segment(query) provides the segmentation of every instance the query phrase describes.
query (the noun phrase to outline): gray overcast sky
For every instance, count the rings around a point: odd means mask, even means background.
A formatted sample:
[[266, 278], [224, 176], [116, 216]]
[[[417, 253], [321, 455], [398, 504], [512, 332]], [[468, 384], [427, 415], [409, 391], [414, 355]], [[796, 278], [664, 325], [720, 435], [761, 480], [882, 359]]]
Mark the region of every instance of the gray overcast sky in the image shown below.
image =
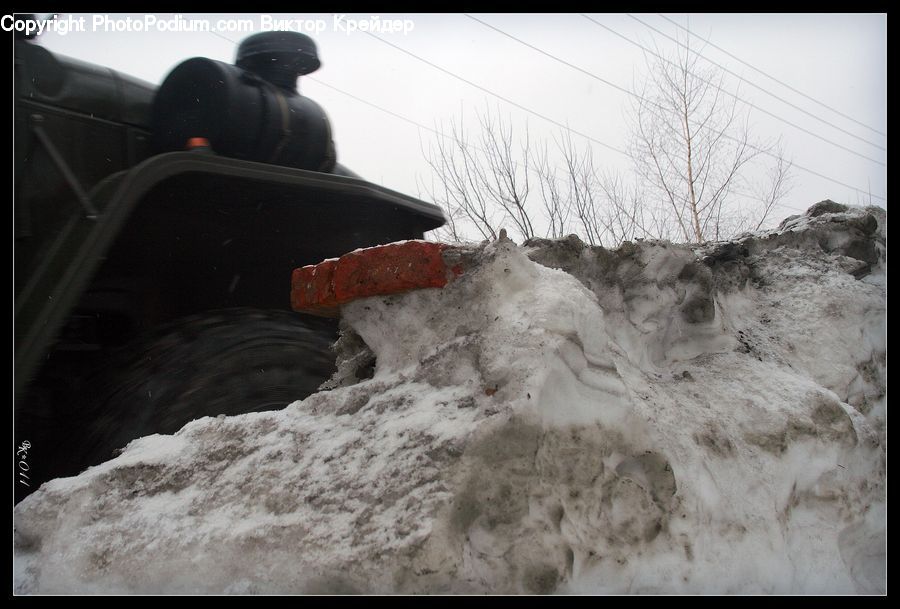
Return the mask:
[[[886, 207], [886, 14], [636, 14], [643, 24], [626, 14], [590, 14], [613, 33], [576, 14], [484, 14], [477, 18], [608, 81], [628, 89], [643, 63], [642, 52], [625, 39], [670, 50], [675, 44], [647, 26], [673, 37], [680, 32], [670, 19], [766, 73], [873, 129], [867, 128], [813, 102], [708, 45], [700, 48], [703, 55], [790, 103], [853, 134], [844, 133], [744, 82], [739, 88], [742, 99], [873, 160], [867, 160], [755, 110], [751, 120], [759, 137], [783, 137], [785, 153], [795, 164], [867, 192], [871, 191], [873, 203]], [[533, 139], [557, 137], [561, 129], [457, 80], [363, 32], [337, 29], [332, 14], [276, 15], [280, 18], [322, 20], [324, 31], [313, 33], [324, 66], [310, 78], [301, 78], [300, 91], [322, 105], [332, 121], [340, 161], [369, 180], [416, 196], [418, 182], [431, 176], [421, 151], [437, 136], [336, 91], [328, 84], [430, 128], [463, 114], [471, 122], [476, 109], [498, 109], [517, 126], [527, 123]], [[379, 14], [380, 19], [409, 19], [414, 25], [412, 32], [378, 33], [381, 38], [533, 110], [619, 149], [625, 146], [624, 112], [628, 99], [625, 94], [459, 14]], [[86, 15], [88, 32], [46, 33], [38, 40], [52, 51], [111, 67], [157, 84], [174, 65], [190, 57], [201, 56], [233, 62], [236, 41], [253, 32], [118, 32], [91, 31], [92, 15]], [[784, 204], [799, 211], [826, 197], [850, 204], [865, 203], [868, 196], [795, 168], [796, 186]], [[608, 166], [627, 169], [627, 158], [593, 143], [595, 159]], [[184, 15], [185, 19], [249, 19], [257, 32], [264, 24], [262, 15]], [[346, 20], [369, 20], [371, 14], [349, 14]], [[776, 221], [795, 211], [783, 207], [775, 213]], [[736, 90], [739, 79], [728, 76], [727, 89]], [[575, 135], [574, 142], [587, 145], [587, 141]]]

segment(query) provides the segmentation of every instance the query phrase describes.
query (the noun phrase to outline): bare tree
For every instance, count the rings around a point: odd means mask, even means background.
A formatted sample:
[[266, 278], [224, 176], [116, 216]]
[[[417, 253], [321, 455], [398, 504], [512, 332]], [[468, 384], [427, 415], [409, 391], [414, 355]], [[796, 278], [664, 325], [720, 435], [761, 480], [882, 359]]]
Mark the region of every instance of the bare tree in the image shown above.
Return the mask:
[[546, 151], [535, 164], [541, 186], [546, 214], [550, 222], [549, 235], [557, 237], [574, 230], [590, 245], [617, 245], [623, 241], [636, 238], [665, 238], [654, 223], [654, 216], [645, 209], [643, 193], [636, 182], [631, 184], [629, 178], [616, 171], [600, 170], [596, 167], [591, 147], [580, 149], [573, 143], [570, 132], [563, 131], [555, 142], [563, 167], [559, 169], [551, 164]]
[[566, 235], [569, 222], [571, 207], [568, 203], [568, 199], [561, 186], [565, 181], [560, 178], [560, 173], [551, 160], [546, 142], [543, 147], [534, 157], [534, 165], [541, 193], [544, 215], [548, 223], [547, 236], [551, 238], [560, 238]]
[[759, 230], [791, 188], [791, 163], [785, 159], [779, 142], [764, 142], [750, 136], [749, 113], [743, 110], [737, 95], [726, 91], [724, 72], [700, 65], [700, 55], [691, 50], [689, 37], [668, 59], [661, 51], [645, 55], [647, 75], [635, 96], [630, 115], [631, 133], [628, 147], [634, 172], [631, 176], [598, 166], [590, 145], [576, 146], [570, 130], [563, 130], [552, 147], [545, 142], [533, 146], [527, 128], [516, 138], [511, 123], [489, 113], [477, 114], [480, 134], [471, 142], [460, 125], [451, 120], [449, 134], [438, 139], [425, 155], [437, 180], [428, 194], [444, 208], [449, 222], [443, 234], [458, 241], [471, 226], [484, 238], [496, 239], [501, 225], [516, 231], [524, 239], [541, 234], [559, 238], [573, 231], [589, 244], [615, 246], [624, 241], [643, 238], [693, 242], [724, 239], [749, 230]]
[[588, 147], [580, 151], [573, 145], [570, 132], [563, 132], [561, 139], [557, 142], [564, 164], [564, 174], [568, 190], [566, 204], [577, 225], [576, 229], [590, 245], [603, 245], [602, 228], [598, 220], [598, 210], [595, 204], [596, 184], [596, 173], [593, 162], [592, 150]]
[[455, 238], [461, 235], [457, 226], [461, 220], [469, 221], [483, 238], [497, 239], [497, 224], [496, 211], [483, 192], [481, 177], [484, 171], [480, 160], [468, 142], [464, 130], [451, 120], [449, 138], [439, 137], [429, 150], [426, 159], [439, 183], [429, 190], [430, 197], [443, 208], [447, 217], [453, 219], [453, 230]]
[[598, 219], [607, 233], [609, 242], [619, 244], [627, 240], [642, 238], [664, 239], [668, 233], [659, 230], [662, 226], [655, 218], [653, 212], [646, 207], [644, 195], [638, 183], [630, 184], [627, 177], [620, 173], [606, 170], [599, 174], [597, 181], [603, 200], [602, 213]]
[[759, 216], [756, 224], [752, 226], [752, 230], [759, 230], [769, 217], [774, 206], [781, 200], [793, 189], [794, 181], [790, 172], [792, 165], [791, 161], [786, 160], [779, 145], [776, 161], [768, 170], [767, 175], [768, 180], [754, 187], [756, 197], [762, 204], [762, 212]]
[[517, 143], [510, 123], [487, 112], [477, 114], [480, 135], [475, 142], [470, 142], [461, 121], [451, 120], [447, 129], [442, 125], [439, 132], [450, 131], [446, 136], [437, 138], [425, 155], [437, 182], [426, 190], [433, 200], [444, 208], [450, 226], [449, 232], [456, 241], [462, 237], [462, 224], [470, 224], [485, 239], [496, 239], [501, 226], [508, 226], [516, 230], [524, 240], [536, 235], [528, 201], [531, 190], [532, 154], [527, 124]]
[[526, 204], [530, 189], [529, 164], [531, 159], [529, 134], [527, 124], [524, 128], [519, 154], [520, 161], [514, 160], [514, 147], [511, 123], [504, 123], [500, 118], [494, 119], [489, 112], [478, 116], [481, 132], [481, 149], [484, 153], [485, 166], [479, 177], [490, 198], [496, 202], [524, 239], [535, 237], [534, 228]]
[[442, 207], [446, 221], [445, 224], [433, 230], [433, 238], [440, 242], [461, 242], [466, 241], [465, 230], [463, 224], [466, 218], [459, 209], [450, 204], [451, 198], [447, 192], [447, 185], [442, 179], [440, 189], [443, 189], [443, 197], [435, 196], [435, 192], [441, 192], [435, 184], [435, 175], [432, 175], [431, 186], [425, 188], [417, 178], [418, 191], [417, 195], [420, 199], [428, 197], [437, 202]]
[[668, 60], [659, 50], [653, 57], [646, 55], [647, 74], [642, 86], [637, 89], [631, 112], [632, 134], [629, 149], [637, 175], [664, 200], [683, 239], [698, 242], [726, 237], [734, 228], [736, 216], [742, 215], [734, 209], [737, 185], [741, 184], [749, 163], [762, 155], [776, 159], [775, 170], [770, 176], [772, 186], [762, 198], [763, 207], [750, 214], [757, 219], [756, 225], [760, 227], [774, 205], [785, 193], [787, 173], [790, 167], [772, 144], [754, 140], [750, 135], [748, 113], [740, 111], [738, 97], [725, 94], [723, 72], [699, 65], [700, 55], [690, 50], [690, 37]]

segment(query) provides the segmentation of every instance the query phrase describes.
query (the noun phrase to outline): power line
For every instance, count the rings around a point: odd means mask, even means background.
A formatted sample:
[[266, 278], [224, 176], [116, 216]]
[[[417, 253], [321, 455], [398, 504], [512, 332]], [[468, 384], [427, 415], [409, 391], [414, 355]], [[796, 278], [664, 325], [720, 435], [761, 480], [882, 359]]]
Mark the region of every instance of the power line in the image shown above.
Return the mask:
[[[590, 76], [598, 81], [606, 83], [645, 103], [662, 108], [659, 105], [619, 86], [610, 83], [604, 79], [588, 71], [547, 52], [508, 33], [482, 21], [466, 13], [466, 16], [515, 41], [580, 72]], [[795, 163], [792, 163], [793, 167], [815, 176], [866, 195], [865, 191]], [[751, 148], [762, 154], [778, 159], [779, 157], [770, 151], [763, 149], [746, 142], [747, 147]], [[375, 38], [408, 54], [430, 65], [434, 65], [410, 52], [404, 50], [371, 34]], [[713, 131], [718, 135], [735, 142], [741, 143], [738, 139], [723, 132]], [[880, 200], [886, 200], [886, 198], [875, 195], [869, 195]], [[442, 68], [438, 67], [441, 71], [453, 74]]]
[[239, 45], [239, 43], [221, 34], [214, 30], [208, 30], [208, 34], [209, 33], [229, 42], [230, 42], [235, 45]]
[[624, 93], [628, 95], [635, 96], [633, 92], [623, 87], [601, 77], [578, 66], [551, 54], [500, 29], [470, 14], [464, 13], [466, 17], [481, 24], [490, 29], [538, 52], [568, 66], [569, 67]]
[[[315, 77], [305, 76], [317, 83], [389, 115], [420, 128], [428, 131], [442, 138], [450, 140], [459, 144], [466, 148], [471, 148], [480, 152], [485, 155], [489, 154], [485, 149], [479, 146], [464, 143], [460, 140], [438, 130], [426, 126], [414, 120], [382, 107], [344, 90], [329, 84]], [[545, 178], [536, 167], [530, 167], [519, 162], [513, 159], [513, 164], [527, 172], [529, 170], [539, 178]], [[555, 172], [546, 176], [561, 184], [568, 184], [568, 180], [561, 178], [560, 179]], [[552, 168], [561, 173], [566, 173], [563, 169], [555, 166]]]
[[796, 93], [843, 117], [882, 136], [887, 136], [885, 133], [857, 120], [850, 116], [824, 103], [812, 96], [808, 95], [762, 70], [757, 68], [708, 40], [692, 33], [683, 26], [662, 14], [658, 15], [668, 21], [677, 27], [687, 32], [732, 58], [746, 66], [778, 83]]
[[[432, 128], [400, 114], [378, 105], [345, 90], [330, 84], [318, 78], [306, 75], [306, 77], [314, 82], [386, 114], [446, 139], [457, 140], [439, 130]], [[567, 171], [554, 166], [555, 172], [546, 176], [561, 185], [569, 185], [569, 180], [564, 177], [558, 177], [557, 172], [563, 173]], [[806, 211], [780, 202], [776, 202], [774, 207], [795, 211], [802, 214]], [[736, 194], [745, 198], [756, 200], [757, 196], [746, 193], [735, 191]], [[484, 154], [488, 154], [483, 148], [473, 145], [463, 144], [463, 146], [473, 148]], [[540, 178], [545, 178], [537, 168], [531, 166], [531, 171]], [[527, 171], [529, 168], [514, 160], [513, 163]], [[228, 41], [237, 44], [233, 41], [223, 36], [215, 34]]]
[[[773, 208], [780, 207], [803, 214], [807, 210], [803, 210], [780, 202], [777, 202], [772, 205]], [[759, 201], [760, 199], [759, 195], [754, 195], [740, 191], [734, 190], [733, 193], [739, 196], [744, 197], [748, 199]]]
[[[409, 118], [378, 105], [347, 91], [330, 84], [318, 78], [307, 75], [306, 78], [348, 97], [398, 119], [439, 136], [440, 137], [454, 141], [460, 141], [436, 129], [429, 127]], [[479, 146], [464, 144], [462, 145], [467, 148], [472, 148], [487, 156], [488, 152]], [[528, 167], [517, 161], [513, 161], [514, 164], [527, 171]], [[210, 32], [234, 44], [238, 43], [214, 32]], [[537, 169], [532, 167], [531, 169], [536, 175], [541, 176]], [[553, 179], [557, 181], [561, 180], [554, 174]], [[558, 167], [553, 168], [560, 172], [564, 171]]]
[[[346, 96], [350, 98], [403, 121], [447, 139], [458, 141], [454, 138], [438, 130], [426, 126], [412, 119], [368, 101], [354, 94], [325, 82], [318, 78], [310, 76], [306, 76], [306, 78]], [[783, 203], [776, 203], [776, 207], [783, 207], [790, 210], [803, 213], [806, 211], [788, 205]], [[734, 190], [734, 193], [745, 198], [756, 200], [759, 196]], [[568, 180], [558, 177], [555, 172], [551, 177], [560, 184], [568, 184]], [[484, 149], [478, 146], [472, 145], [470, 146], [486, 155], [487, 153]], [[525, 170], [529, 169], [517, 161], [512, 162]], [[541, 176], [540, 172], [535, 167], [530, 168], [536, 175]], [[559, 173], [565, 173], [568, 171], [558, 167], [554, 167]], [[464, 144], [465, 147], [471, 147], [468, 145]]]
[[[602, 145], [629, 157], [627, 153], [559, 123], [554, 120], [532, 111], [487, 89], [469, 81], [400, 47], [399, 47], [370, 33], [368, 34], [374, 38], [438, 70], [511, 104], [565, 129], [570, 132]], [[383, 108], [347, 92], [341, 90], [318, 79], [313, 79], [317, 82], [333, 89], [381, 111], [446, 138], [451, 137], [434, 129], [425, 126], [413, 120]], [[882, 201], [886, 201], [885, 197], [872, 194], [799, 165], [792, 163], [794, 167], [818, 177]], [[520, 40], [519, 42], [566, 64], [599, 80], [605, 80], [584, 70], [557, 58]], [[234, 44], [238, 43], [216, 32], [209, 32]], [[759, 151], [767, 154], [776, 158], [773, 154], [754, 147]], [[631, 95], [635, 94], [623, 89], [627, 93]], [[514, 38], [510, 35], [504, 32], [504, 35]], [[785, 206], [796, 211], [802, 211], [796, 209]]]
[[[366, 100], [354, 94], [325, 82], [316, 77], [306, 76], [306, 78], [346, 96], [354, 100], [364, 104], [398, 119], [435, 134], [446, 139], [457, 140], [438, 130], [426, 126], [414, 120]], [[804, 210], [779, 202], [773, 206], [805, 214]], [[563, 185], [567, 185], [569, 180], [559, 177], [555, 171], [552, 175], [546, 176]], [[734, 194], [750, 199], [757, 200], [758, 196], [734, 190]], [[531, 167], [531, 171], [540, 178], [544, 177], [537, 168]], [[514, 160], [513, 163], [527, 171], [529, 168]], [[483, 148], [472, 145], [471, 147], [487, 155]], [[553, 167], [559, 172], [564, 173], [567, 171], [558, 167]], [[469, 145], [463, 144], [464, 146], [469, 147]]]
[[[761, 112], [827, 143], [865, 159], [886, 167], [887, 164], [844, 146], [796, 124], [750, 102], [742, 99], [738, 95], [727, 90], [702, 76], [685, 69], [687, 73], [712, 86], [743, 104]], [[581, 16], [598, 26], [603, 28], [629, 43], [655, 56], [668, 64], [677, 66], [679, 65], [654, 51], [630, 39], [602, 23], [595, 20], [587, 15], [583, 14]], [[852, 137], [886, 152], [884, 147], [860, 137], [850, 134]], [[823, 121], [833, 126], [830, 122]]]
[[692, 52], [731, 75], [789, 106], [811, 117], [851, 136], [860, 139], [859, 137], [833, 124], [777, 95], [737, 74], [726, 67], [706, 57], [697, 51], [689, 48], [686, 44], [654, 27], [631, 14], [628, 14], [629, 17], [677, 44]]
[[[323, 86], [386, 114], [446, 139], [458, 141], [437, 129], [431, 128], [405, 116], [373, 103], [352, 93], [330, 84], [318, 78], [306, 75], [307, 78]], [[560, 167], [553, 167], [556, 171], [551, 175], [546, 175], [559, 184], [566, 185], [570, 182], [566, 179], [559, 177], [556, 172], [565, 173]], [[803, 211], [782, 203], [776, 203], [776, 206], [803, 213]], [[745, 193], [735, 192], [740, 196], [752, 199], [757, 197]], [[472, 145], [471, 147], [485, 154], [488, 154], [482, 147]], [[236, 42], [214, 32], [210, 32], [236, 45]], [[543, 177], [537, 169], [532, 166], [531, 171], [539, 177]], [[527, 171], [528, 167], [523, 165], [517, 161], [512, 162]], [[462, 144], [466, 147], [470, 145]]]
[[[398, 119], [435, 134], [441, 137], [449, 139], [451, 137], [446, 134], [433, 128], [429, 127], [390, 110], [380, 106], [354, 94], [330, 84], [316, 77], [306, 75], [305, 78], [315, 82], [320, 85], [335, 91], [356, 101], [362, 103]], [[238, 43], [216, 32], [209, 32], [234, 44]], [[476, 147], [479, 150], [484, 151]]]
[[494, 92], [487, 88], [477, 84], [415, 54], [369, 32], [364, 32], [373, 38], [403, 53], [416, 59], [437, 70], [469, 85], [493, 96], [507, 103], [542, 119], [569, 132], [580, 136], [588, 140], [625, 156], [629, 156], [628, 153], [616, 147], [574, 129], [566, 125]]
[[401, 120], [445, 138], [451, 137], [433, 128], [428, 127], [414, 120], [377, 105], [351, 93], [325, 82], [318, 78], [307, 75], [306, 78], [355, 100]]
[[[479, 146], [463, 143], [459, 139], [433, 128], [429, 127], [409, 118], [368, 101], [356, 95], [325, 82], [318, 78], [306, 75], [305, 77], [319, 84], [389, 115], [446, 139], [459, 143], [466, 148], [470, 148], [478, 151], [486, 155], [490, 154], [485, 149]], [[519, 167], [527, 171], [528, 167], [517, 161], [513, 160], [512, 162]], [[533, 166], [531, 169], [536, 175], [541, 175]], [[560, 172], [564, 172], [563, 168], [555, 167], [553, 168]]]

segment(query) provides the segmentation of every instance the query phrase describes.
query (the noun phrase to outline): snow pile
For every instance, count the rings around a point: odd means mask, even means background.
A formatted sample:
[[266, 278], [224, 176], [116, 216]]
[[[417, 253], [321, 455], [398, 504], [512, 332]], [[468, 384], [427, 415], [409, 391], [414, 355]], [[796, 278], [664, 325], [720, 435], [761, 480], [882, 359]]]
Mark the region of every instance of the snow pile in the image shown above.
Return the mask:
[[[362, 300], [346, 307], [341, 369], [330, 388], [277, 412], [199, 419], [172, 436], [151, 436], [132, 442], [121, 456], [76, 477], [51, 481], [16, 507], [15, 589], [20, 593], [111, 592], [146, 593], [428, 593], [882, 593], [885, 589], [885, 212], [822, 204], [773, 231], [701, 248], [642, 241], [612, 250], [586, 247], [576, 239], [532, 242], [521, 247], [502, 239], [467, 252], [470, 270], [446, 288]], [[374, 354], [374, 376], [362, 378]]]

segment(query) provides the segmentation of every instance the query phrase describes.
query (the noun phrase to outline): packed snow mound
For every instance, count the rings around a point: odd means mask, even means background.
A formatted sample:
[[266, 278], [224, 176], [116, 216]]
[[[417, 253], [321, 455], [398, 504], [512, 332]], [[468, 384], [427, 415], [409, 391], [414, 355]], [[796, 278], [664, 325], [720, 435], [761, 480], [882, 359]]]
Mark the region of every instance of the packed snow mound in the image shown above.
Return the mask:
[[339, 371], [327, 389], [280, 411], [196, 420], [172, 436], [154, 435], [131, 442], [121, 456], [72, 478], [53, 480], [19, 504], [15, 513], [15, 591], [23, 593], [884, 593], [885, 569], [885, 212], [875, 208], [847, 208], [826, 202], [768, 232], [701, 247], [655, 242], [628, 243], [615, 250], [586, 246], [575, 238], [515, 244], [505, 239], [464, 250], [467, 272], [445, 288], [362, 300], [344, 307]]

